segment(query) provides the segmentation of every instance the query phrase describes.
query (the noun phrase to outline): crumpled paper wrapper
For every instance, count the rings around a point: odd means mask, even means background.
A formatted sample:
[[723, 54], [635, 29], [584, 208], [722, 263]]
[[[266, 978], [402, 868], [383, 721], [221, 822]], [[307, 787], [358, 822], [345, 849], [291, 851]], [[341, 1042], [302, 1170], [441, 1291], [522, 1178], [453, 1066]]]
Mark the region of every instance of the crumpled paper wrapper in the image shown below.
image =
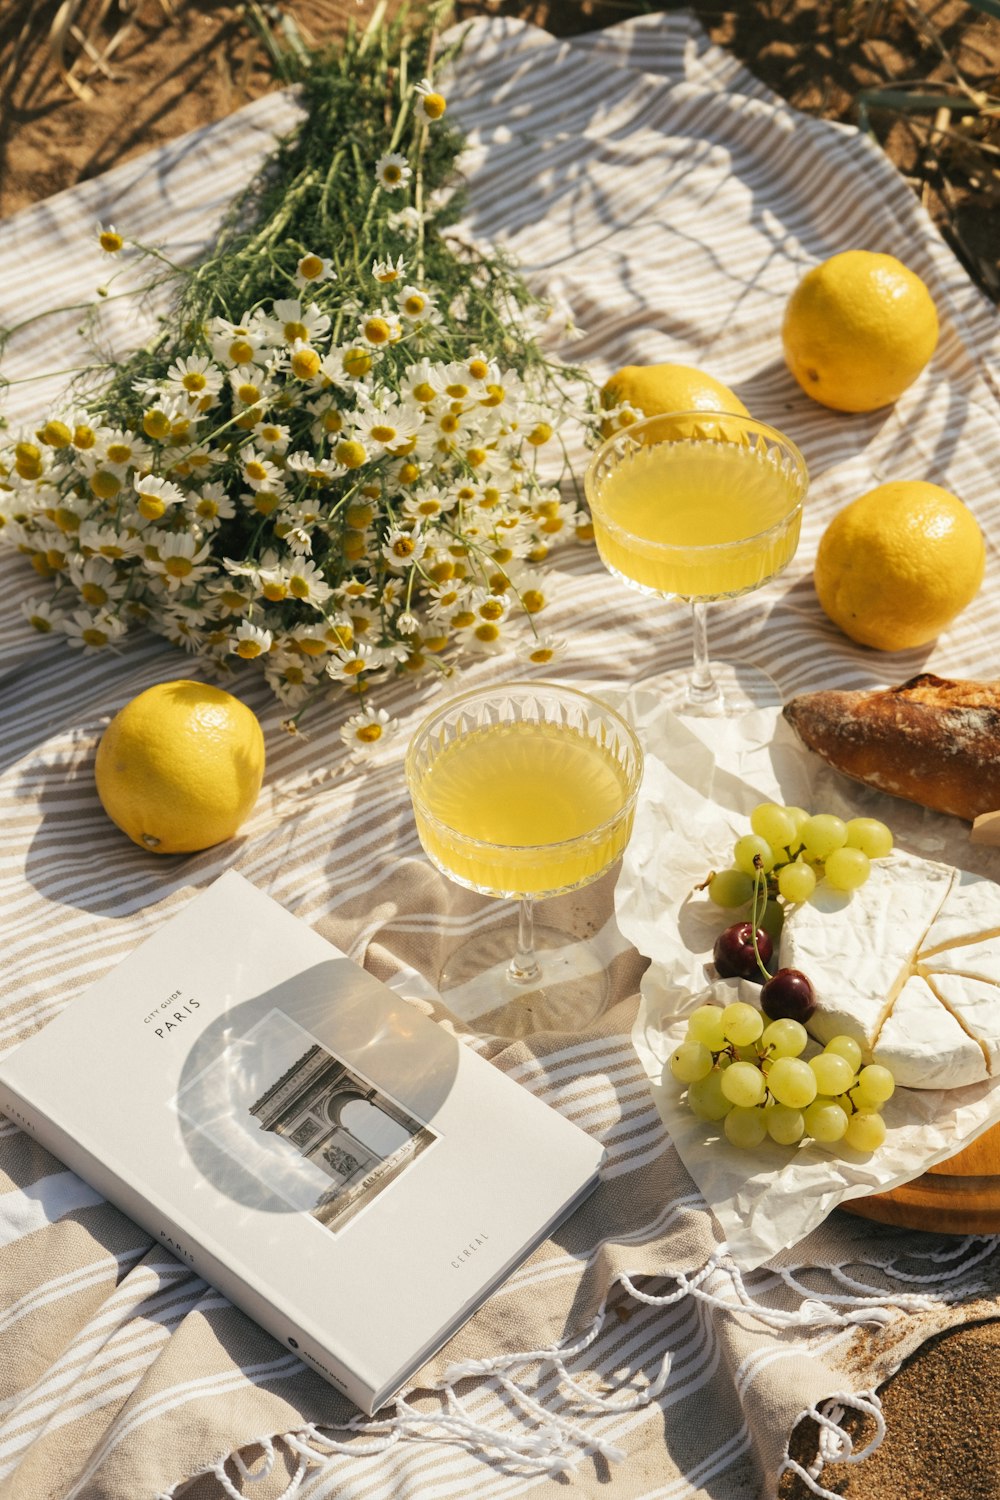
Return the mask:
[[749, 830], [749, 816], [756, 803], [770, 800], [848, 817], [876, 816], [892, 827], [898, 848], [999, 878], [1000, 853], [969, 845], [969, 826], [850, 782], [803, 747], [777, 709], [757, 709], [735, 719], [684, 719], [667, 710], [655, 690], [641, 686], [615, 697], [642, 739], [647, 763], [632, 835], [616, 890], [617, 922], [623, 934], [650, 960], [633, 1038], [659, 1112], [686, 1167], [723, 1228], [732, 1257], [748, 1271], [807, 1235], [841, 1202], [896, 1187], [951, 1156], [1000, 1119], [1000, 1078], [955, 1090], [898, 1089], [883, 1111], [889, 1133], [882, 1149], [868, 1157], [810, 1143], [790, 1148], [767, 1141], [751, 1152], [729, 1146], [718, 1125], [699, 1121], [682, 1101], [683, 1090], [663, 1068], [684, 1033], [689, 1012], [707, 1000], [749, 999], [759, 1005], [759, 988], [736, 980], [717, 980], [710, 954], [717, 933], [733, 919], [695, 888], [711, 870], [730, 866], [733, 839]]

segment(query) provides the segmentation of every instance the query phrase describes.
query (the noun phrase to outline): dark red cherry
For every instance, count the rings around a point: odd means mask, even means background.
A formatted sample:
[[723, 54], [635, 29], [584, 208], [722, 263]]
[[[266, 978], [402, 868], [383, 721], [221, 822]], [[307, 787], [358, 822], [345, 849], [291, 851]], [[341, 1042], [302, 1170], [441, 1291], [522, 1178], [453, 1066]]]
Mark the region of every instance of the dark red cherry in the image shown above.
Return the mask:
[[813, 988], [807, 976], [799, 970], [782, 967], [761, 988], [761, 1009], [771, 1019], [792, 1019], [804, 1024], [814, 1012], [816, 1004]]
[[[713, 961], [720, 977], [739, 977], [760, 983], [763, 978], [754, 951], [751, 923], [745, 921], [726, 928], [717, 938], [713, 948]], [[762, 962], [766, 965], [772, 956], [773, 948], [772, 939], [762, 927], [757, 927], [757, 948]]]

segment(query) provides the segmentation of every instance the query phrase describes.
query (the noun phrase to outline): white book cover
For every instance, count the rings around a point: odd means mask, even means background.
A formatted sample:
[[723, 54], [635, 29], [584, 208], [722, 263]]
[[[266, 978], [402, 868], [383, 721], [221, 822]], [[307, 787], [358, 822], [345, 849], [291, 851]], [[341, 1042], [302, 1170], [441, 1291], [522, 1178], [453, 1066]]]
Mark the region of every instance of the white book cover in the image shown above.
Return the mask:
[[0, 1109], [369, 1413], [383, 1405], [595, 1184], [603, 1152], [598, 1143], [474, 1053], [235, 872], [227, 872], [37, 1034], [0, 1061]]

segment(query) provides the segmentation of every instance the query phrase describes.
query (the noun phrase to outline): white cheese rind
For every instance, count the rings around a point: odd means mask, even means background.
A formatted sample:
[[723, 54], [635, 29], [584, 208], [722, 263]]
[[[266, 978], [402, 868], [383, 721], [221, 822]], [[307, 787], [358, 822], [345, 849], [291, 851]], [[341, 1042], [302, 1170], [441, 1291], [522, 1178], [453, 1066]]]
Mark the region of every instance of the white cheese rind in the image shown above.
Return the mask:
[[950, 889], [955, 871], [950, 867], [897, 852], [874, 865], [869, 881], [849, 896], [821, 883], [812, 899], [791, 910], [786, 917], [779, 950], [780, 966], [800, 969], [810, 977], [818, 1006], [809, 1022], [809, 1030], [824, 1043], [840, 1033], [856, 1037], [869, 1057], [889, 1008], [910, 974], [917, 950]]
[[928, 982], [966, 1029], [985, 1049], [990, 1074], [995, 1077], [1000, 1071], [1000, 987], [964, 976], [941, 972], [927, 972]]
[[926, 956], [922, 954], [917, 958], [922, 971], [944, 972], [954, 975], [963, 975], [990, 985], [1000, 985], [1000, 939], [991, 937], [953, 946]]
[[958, 870], [947, 899], [931, 926], [921, 947], [922, 958], [954, 944], [967, 944], [977, 938], [1000, 934], [1000, 887], [991, 879], [963, 870]]
[[890, 1069], [898, 1086], [924, 1089], [949, 1089], [983, 1081], [988, 1077], [984, 1048], [971, 1038], [922, 977], [913, 975], [904, 985], [883, 1025], [873, 1051], [873, 1061]]

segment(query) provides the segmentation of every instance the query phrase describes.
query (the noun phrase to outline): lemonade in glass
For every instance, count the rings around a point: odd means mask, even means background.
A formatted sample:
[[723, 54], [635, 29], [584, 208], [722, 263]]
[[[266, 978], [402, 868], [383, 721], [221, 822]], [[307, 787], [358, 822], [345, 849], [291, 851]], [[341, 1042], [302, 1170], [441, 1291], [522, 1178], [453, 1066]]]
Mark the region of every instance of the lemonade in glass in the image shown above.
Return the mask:
[[[603, 986], [576, 986], [573, 995], [559, 997], [545, 970], [554, 968], [548, 952], [535, 954], [534, 901], [587, 886], [606, 872], [622, 852], [630, 834], [642, 768], [642, 753], [633, 730], [612, 708], [577, 690], [546, 682], [515, 682], [464, 693], [441, 706], [418, 729], [407, 754], [406, 771], [419, 838], [432, 863], [458, 883], [483, 894], [516, 899], [520, 904], [516, 952], [499, 980], [491, 1030], [516, 1035], [539, 1029], [578, 1029], [597, 1013], [603, 1003]], [[475, 950], [449, 962], [442, 988], [463, 982], [477, 968]]]
[[[612, 435], [593, 456], [585, 479], [599, 554], [610, 572], [640, 591], [691, 602], [695, 664], [680, 705], [684, 712], [718, 713], [728, 706], [708, 658], [706, 607], [710, 600], [736, 597], [756, 589], [781, 572], [791, 560], [797, 547], [808, 476], [801, 452], [782, 433], [750, 417], [689, 411], [641, 419]], [[745, 691], [752, 693], [753, 668], [739, 673]]]

